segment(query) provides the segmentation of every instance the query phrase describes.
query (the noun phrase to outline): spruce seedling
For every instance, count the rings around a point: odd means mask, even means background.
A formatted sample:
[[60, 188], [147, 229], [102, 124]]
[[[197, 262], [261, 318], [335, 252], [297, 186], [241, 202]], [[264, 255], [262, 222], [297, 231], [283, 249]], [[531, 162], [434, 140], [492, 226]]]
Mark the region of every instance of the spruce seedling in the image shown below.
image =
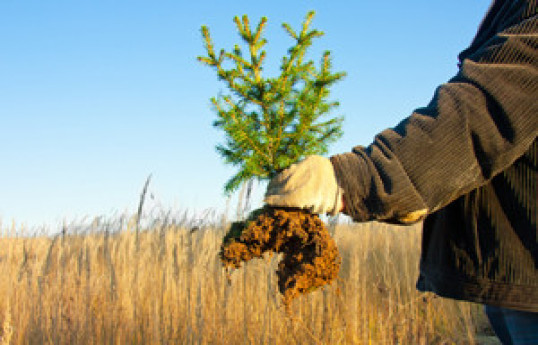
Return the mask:
[[270, 179], [279, 172], [308, 155], [326, 153], [329, 144], [341, 136], [342, 117], [327, 118], [328, 114], [339, 105], [337, 101], [329, 101], [329, 88], [344, 77], [345, 73], [331, 73], [330, 51], [325, 51], [317, 68], [312, 60], [306, 60], [307, 52], [315, 39], [324, 35], [320, 31], [309, 28], [315, 13], [312, 11], [307, 14], [300, 31], [296, 32], [286, 23], [281, 25], [294, 42], [281, 60], [280, 74], [273, 77], [264, 76], [263, 65], [267, 55], [263, 49], [267, 42], [263, 35], [267, 20], [266, 16], [261, 19], [255, 29], [251, 28], [248, 16], [233, 18], [244, 47], [248, 47], [248, 53], [244, 53], [240, 45], [235, 45], [231, 52], [221, 50], [217, 55], [207, 26], [202, 26], [201, 30], [207, 55], [198, 57], [199, 61], [215, 69], [219, 80], [223, 81], [228, 87], [229, 92], [210, 99], [217, 116], [213, 125], [225, 132], [225, 142], [217, 145], [216, 149], [226, 164], [238, 167], [237, 173], [226, 182], [224, 189], [227, 194], [235, 191], [241, 184], [254, 178], [259, 180]]
[[[314, 15], [313, 10], [307, 14], [299, 32], [294, 31], [287, 23], [282, 27], [295, 42], [281, 61], [280, 74], [275, 77], [264, 77], [263, 66], [267, 53], [262, 49], [268, 41], [262, 36], [267, 20], [264, 16], [254, 30], [250, 27], [248, 16], [234, 18], [241, 39], [248, 48], [248, 54], [244, 54], [240, 46], [236, 45], [230, 53], [222, 49], [217, 55], [207, 26], [201, 28], [207, 55], [197, 58], [203, 63], [215, 69], [219, 79], [227, 85], [229, 92], [210, 99], [217, 115], [214, 126], [223, 130], [225, 134], [225, 143], [217, 145], [216, 149], [226, 163], [238, 166], [238, 171], [225, 185], [225, 192], [230, 193], [247, 181], [268, 179], [308, 155], [327, 153], [328, 144], [338, 139], [341, 135], [342, 117], [325, 118], [339, 103], [328, 100], [330, 87], [344, 77], [345, 73], [331, 73], [330, 52], [324, 52], [317, 69], [313, 61], [306, 59], [308, 49], [315, 38], [322, 36], [322, 32], [309, 28]], [[295, 297], [329, 283], [336, 278], [341, 261], [336, 245], [318, 216], [302, 210], [265, 207], [252, 212], [246, 220], [233, 223], [223, 240], [220, 253], [221, 261], [226, 268], [239, 268], [242, 262], [263, 256], [266, 252], [283, 254], [277, 273], [284, 304], [288, 307]]]

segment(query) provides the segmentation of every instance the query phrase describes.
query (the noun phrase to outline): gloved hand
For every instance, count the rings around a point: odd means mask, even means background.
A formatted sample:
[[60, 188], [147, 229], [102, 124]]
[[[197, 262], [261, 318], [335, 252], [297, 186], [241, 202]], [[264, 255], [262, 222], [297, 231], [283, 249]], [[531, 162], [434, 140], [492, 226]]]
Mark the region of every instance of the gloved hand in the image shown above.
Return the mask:
[[343, 208], [343, 190], [338, 186], [335, 175], [332, 163], [329, 159], [320, 156], [312, 155], [300, 162], [291, 166], [276, 176], [269, 182], [265, 196], [264, 202], [269, 206], [292, 207], [306, 209], [313, 213], [319, 214], [326, 213], [333, 215], [338, 214]]

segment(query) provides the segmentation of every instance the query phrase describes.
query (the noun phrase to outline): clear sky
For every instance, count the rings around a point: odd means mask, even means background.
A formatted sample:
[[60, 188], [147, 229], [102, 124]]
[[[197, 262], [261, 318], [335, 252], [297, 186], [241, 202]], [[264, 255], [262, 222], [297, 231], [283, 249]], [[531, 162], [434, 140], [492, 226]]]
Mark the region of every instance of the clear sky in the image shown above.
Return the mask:
[[[227, 89], [216, 78], [214, 71], [196, 61], [196, 56], [205, 54], [199, 26], [208, 24], [217, 48], [231, 49], [239, 40], [232, 18], [246, 13], [255, 24], [261, 16], [269, 17], [266, 31], [268, 63], [277, 65], [292, 42], [279, 25], [284, 21], [297, 29], [309, 9], [317, 12], [312, 26], [326, 33], [313, 44], [312, 58], [317, 61], [323, 49], [332, 51], [334, 71], [347, 71], [347, 77], [332, 89], [332, 99], [342, 103], [335, 115], [344, 115], [344, 137], [330, 148], [330, 154], [348, 151], [356, 144], [368, 145], [378, 131], [394, 126], [416, 108], [427, 104], [437, 86], [456, 74], [457, 54], [469, 44], [489, 4], [487, 0], [331, 1], [234, 1], [187, 1], [177, 0], [133, 1], [1, 0], [0, 8], [0, 221], [5, 229], [14, 222], [32, 227], [46, 224], [53, 228], [82, 218], [136, 211], [140, 192], [147, 175], [153, 174], [149, 190], [154, 197], [150, 205], [198, 213], [208, 210], [223, 212], [227, 208], [222, 186], [235, 170], [224, 165], [214, 148], [223, 135], [210, 125], [215, 117], [209, 106], [209, 98]], [[254, 202], [260, 202], [263, 186], [259, 186]]]

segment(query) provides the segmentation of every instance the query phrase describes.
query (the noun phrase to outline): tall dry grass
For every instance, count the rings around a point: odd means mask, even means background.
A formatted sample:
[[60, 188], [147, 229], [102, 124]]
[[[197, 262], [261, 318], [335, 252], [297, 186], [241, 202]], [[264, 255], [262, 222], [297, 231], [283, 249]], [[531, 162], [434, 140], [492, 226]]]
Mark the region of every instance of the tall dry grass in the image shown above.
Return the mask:
[[299, 299], [293, 304], [290, 317], [283, 310], [277, 288], [275, 271], [278, 257], [251, 262], [231, 275], [229, 284], [217, 257], [224, 226], [202, 227], [194, 231], [188, 226], [163, 221], [154, 223], [137, 235], [137, 221], [124, 221], [113, 232], [108, 225], [94, 224], [91, 230], [78, 234], [68, 230], [56, 237], [26, 236], [15, 228], [4, 229], [0, 238], [0, 324], [0, 344], [474, 344], [476, 332], [485, 323], [480, 308], [471, 304], [455, 302], [416, 292], [414, 288], [418, 265], [420, 234], [419, 227], [396, 228], [381, 224], [338, 225], [333, 232], [343, 259], [339, 279], [334, 285]]

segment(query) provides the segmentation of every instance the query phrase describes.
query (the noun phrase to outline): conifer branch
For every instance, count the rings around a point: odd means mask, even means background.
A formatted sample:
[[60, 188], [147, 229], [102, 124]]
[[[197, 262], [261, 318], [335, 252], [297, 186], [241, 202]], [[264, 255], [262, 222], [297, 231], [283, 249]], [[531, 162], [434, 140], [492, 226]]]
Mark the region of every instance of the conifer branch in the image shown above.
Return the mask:
[[[309, 29], [314, 16], [313, 10], [307, 14], [299, 32], [294, 31], [287, 23], [281, 25], [294, 42], [281, 61], [280, 75], [269, 79], [262, 75], [263, 65], [267, 55], [263, 48], [268, 41], [262, 36], [268, 19], [263, 16], [253, 31], [247, 16], [233, 18], [242, 41], [248, 49], [248, 57], [243, 56], [242, 48], [237, 45], [229, 52], [221, 50], [217, 58], [208, 27], [203, 26], [201, 30], [207, 55], [198, 57], [199, 61], [216, 70], [218, 78], [226, 83], [231, 94], [210, 98], [218, 118], [212, 124], [226, 133], [225, 143], [217, 145], [216, 149], [226, 163], [238, 167], [238, 172], [225, 184], [225, 193], [233, 192], [241, 183], [253, 178], [264, 179], [273, 177], [276, 173], [309, 154], [326, 154], [328, 144], [341, 136], [341, 118], [334, 118], [324, 121], [319, 121], [339, 104], [327, 101], [330, 86], [344, 77], [345, 73], [332, 73], [329, 51], [324, 53], [318, 69], [312, 61], [304, 61], [306, 54], [314, 39], [323, 36], [321, 31]], [[229, 67], [228, 61], [234, 67]]]

